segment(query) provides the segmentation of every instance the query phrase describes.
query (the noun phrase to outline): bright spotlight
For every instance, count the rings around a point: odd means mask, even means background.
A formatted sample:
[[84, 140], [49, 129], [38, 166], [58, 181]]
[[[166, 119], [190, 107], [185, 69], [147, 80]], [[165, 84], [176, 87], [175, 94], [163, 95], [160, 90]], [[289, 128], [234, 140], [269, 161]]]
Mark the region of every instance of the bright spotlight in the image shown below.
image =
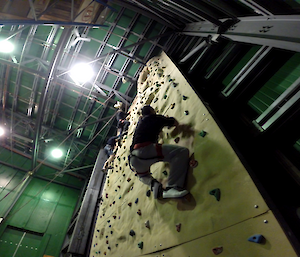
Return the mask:
[[54, 149], [54, 151], [53, 149], [51, 153], [54, 158], [58, 158], [62, 157], [63, 153], [60, 149]]
[[70, 75], [72, 79], [76, 82], [84, 83], [91, 79], [91, 78], [94, 74], [94, 73], [91, 67], [87, 64], [81, 63], [81, 64], [74, 65], [70, 71]]
[[10, 42], [6, 40], [2, 40], [4, 41], [0, 41], [0, 52], [5, 53], [9, 53], [13, 51], [14, 49], [14, 45]]
[[1, 126], [0, 128], [0, 136], [4, 135], [5, 132], [3, 128]]

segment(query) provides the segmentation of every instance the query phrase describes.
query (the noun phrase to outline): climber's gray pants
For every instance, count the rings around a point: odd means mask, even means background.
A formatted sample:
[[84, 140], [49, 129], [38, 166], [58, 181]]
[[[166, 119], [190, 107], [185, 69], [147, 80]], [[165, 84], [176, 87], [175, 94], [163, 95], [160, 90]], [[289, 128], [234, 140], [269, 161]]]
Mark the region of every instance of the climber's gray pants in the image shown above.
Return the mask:
[[130, 160], [131, 165], [137, 173], [141, 182], [150, 186], [153, 179], [150, 173], [150, 166], [155, 163], [161, 161], [170, 163], [170, 169], [168, 179], [167, 187], [174, 187], [183, 188], [185, 184], [186, 175], [188, 170], [189, 164], [189, 151], [187, 148], [174, 145], [162, 145], [162, 156], [158, 158], [158, 153], [156, 148], [156, 144], [152, 144], [132, 151], [132, 154]]

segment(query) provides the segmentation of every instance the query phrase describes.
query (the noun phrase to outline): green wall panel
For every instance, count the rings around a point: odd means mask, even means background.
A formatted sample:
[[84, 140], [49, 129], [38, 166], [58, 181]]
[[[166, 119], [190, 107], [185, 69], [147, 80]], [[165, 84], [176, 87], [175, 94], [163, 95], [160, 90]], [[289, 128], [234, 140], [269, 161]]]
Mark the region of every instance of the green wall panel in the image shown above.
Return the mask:
[[15, 188], [22, 180], [24, 176], [24, 174], [16, 171], [11, 168], [1, 165], [0, 168], [0, 200], [1, 198], [0, 207], [0, 217], [3, 217], [6, 212], [11, 205], [14, 198], [15, 194], [17, 188]]
[[42, 236], [26, 232], [27, 231], [21, 231], [14, 228], [7, 227], [1, 237], [0, 242], [0, 251], [1, 257], [13, 257], [11, 256], [18, 257], [39, 257], [39, 252], [38, 251], [40, 247], [42, 239]]
[[118, 55], [117, 56], [114, 63], [113, 62], [112, 68], [119, 70], [121, 70], [121, 69], [123, 65], [126, 60], [126, 58], [124, 56]]
[[38, 27], [35, 33], [34, 38], [37, 39], [41, 40], [46, 41], [52, 28], [52, 26], [38, 26]]
[[286, 62], [260, 90], [252, 97], [248, 103], [249, 106], [259, 114], [262, 114], [277, 98], [297, 80], [300, 76], [300, 53], [296, 53]]
[[[94, 58], [100, 45], [100, 43], [94, 40], [89, 41], [91, 42], [84, 42], [80, 51], [80, 54], [86, 57]], [[90, 35], [87, 36], [90, 37]]]
[[[24, 250], [20, 256], [34, 256], [34, 252], [38, 252], [41, 254], [41, 250], [39, 251], [39, 245], [42, 237], [39, 237], [39, 241], [35, 236], [31, 237], [32, 233], [39, 233], [39, 235], [44, 235], [42, 240], [46, 242], [43, 247], [48, 248], [44, 251], [42, 248], [42, 253], [52, 256], [58, 257], [64, 238], [80, 194], [79, 190], [74, 189], [51, 183], [52, 184], [46, 185], [49, 183], [36, 178], [33, 178], [12, 210], [10, 216], [4, 221], [3, 226], [12, 226], [25, 231], [32, 232], [27, 238], [27, 233], [25, 243], [34, 247], [34, 250], [31, 255], [27, 255], [24, 248]], [[5, 231], [0, 237], [10, 236]], [[4, 244], [0, 244], [0, 250], [3, 245]], [[47, 242], [43, 239], [47, 237]], [[17, 241], [18, 237], [13, 240]]]
[[260, 46], [253, 46], [243, 57], [237, 64], [229, 73], [225, 78], [222, 83], [223, 83], [223, 85], [227, 86], [240, 71], [247, 63], [255, 54], [258, 50], [259, 50]]
[[149, 21], [149, 18], [148, 18], [144, 16], [140, 16], [137, 21], [133, 27], [132, 31], [138, 34], [141, 34], [144, 30], [146, 25]]
[[101, 28], [94, 28], [89, 30], [88, 37], [90, 37], [100, 41], [102, 41], [107, 33], [107, 28], [103, 28], [99, 27]]
[[137, 71], [139, 69], [140, 65], [139, 63], [132, 63], [131, 66], [128, 71], [128, 75], [133, 77]]

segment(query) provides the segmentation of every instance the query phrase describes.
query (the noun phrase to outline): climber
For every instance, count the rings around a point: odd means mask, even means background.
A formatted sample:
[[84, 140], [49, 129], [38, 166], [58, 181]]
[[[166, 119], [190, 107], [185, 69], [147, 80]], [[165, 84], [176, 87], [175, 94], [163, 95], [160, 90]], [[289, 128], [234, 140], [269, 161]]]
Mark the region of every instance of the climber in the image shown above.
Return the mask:
[[125, 112], [124, 111], [123, 103], [118, 101], [114, 106], [116, 108], [118, 108], [118, 110], [116, 114], [116, 118], [118, 122], [117, 127], [117, 135], [121, 135], [122, 136], [126, 134], [127, 134], [129, 125], [130, 125], [130, 122], [126, 119], [130, 112], [127, 113]]
[[104, 163], [102, 171], [106, 173], [112, 160], [114, 159], [115, 155], [114, 150], [116, 147], [116, 143], [120, 138], [120, 136], [113, 136], [108, 139], [105, 148], [104, 146], [105, 155], [106, 153], [108, 160]]
[[[167, 126], [170, 127], [179, 125], [175, 118], [162, 116], [163, 115], [157, 115], [154, 109], [151, 106], [147, 105], [142, 108], [142, 115], [136, 127], [132, 144], [130, 148], [131, 153], [130, 158], [130, 163], [139, 178], [139, 180], [145, 184], [150, 186], [153, 192], [156, 187], [157, 191], [157, 198], [161, 197], [166, 198], [177, 198], [182, 197], [188, 194], [188, 190], [184, 190], [185, 181], [189, 165], [189, 151], [187, 148], [174, 145], [158, 144], [158, 137], [163, 127]], [[150, 173], [150, 166], [159, 161], [170, 162], [170, 170], [167, 184], [165, 190], [162, 190], [162, 186], [158, 181], [154, 179]]]

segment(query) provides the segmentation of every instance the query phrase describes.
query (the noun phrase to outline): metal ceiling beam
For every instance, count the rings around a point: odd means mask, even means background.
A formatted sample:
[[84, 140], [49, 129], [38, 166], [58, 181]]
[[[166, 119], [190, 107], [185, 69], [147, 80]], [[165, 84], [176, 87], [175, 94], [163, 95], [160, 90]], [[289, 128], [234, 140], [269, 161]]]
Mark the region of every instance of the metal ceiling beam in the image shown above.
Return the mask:
[[190, 1], [178, 0], [168, 0], [169, 3], [172, 3], [180, 8], [186, 12], [192, 12], [197, 14], [205, 20], [217, 26], [221, 26], [222, 24], [222, 22], [216, 17], [210, 12], [212, 11], [208, 9], [201, 5], [201, 1], [196, 4], [198, 4], [202, 7], [198, 8]]
[[[49, 52], [53, 44], [54, 38], [59, 28], [58, 26], [53, 26], [44, 44], [43, 53], [42, 51], [41, 58], [38, 59], [45, 60], [48, 56]], [[34, 102], [36, 97], [38, 84], [40, 80], [40, 77], [38, 76], [34, 76], [34, 80], [32, 86], [31, 95], [30, 95], [28, 108], [27, 115], [30, 116], [32, 115], [32, 112], [34, 108]], [[38, 63], [38, 65], [37, 70], [39, 71], [43, 68], [44, 68], [42, 64], [40, 63]]]
[[114, 2], [119, 5], [131, 10], [135, 12], [145, 16], [162, 24], [169, 27], [169, 28], [178, 30], [181, 28], [178, 25], [171, 22], [165, 18], [152, 13], [153, 12], [148, 12], [148, 11], [134, 4], [132, 4], [126, 1], [112, 0]]
[[42, 20], [37, 20], [37, 21], [29, 19], [27, 20], [19, 20], [13, 19], [15, 20], [2, 20], [0, 21], [0, 25], [47, 25], [45, 26], [50, 25], [50, 26], [54, 25], [65, 26], [66, 28], [69, 26], [74, 26], [93, 27], [107, 27], [107, 25], [98, 24], [94, 24], [77, 22], [69, 22], [54, 20], [56, 21]]
[[[44, 72], [38, 71], [34, 69], [11, 62], [4, 59], [0, 58], [0, 63], [16, 68], [19, 68], [28, 73], [34, 75], [36, 75], [44, 79], [46, 79], [48, 75]], [[82, 88], [73, 82], [59, 78], [58, 78], [56, 83], [61, 86], [63, 86], [67, 85], [71, 87], [75, 87], [76, 88], [86, 90], [84, 91], [89, 92], [90, 90]], [[93, 91], [92, 96], [88, 96], [78, 91], [73, 90], [73, 89], [68, 87], [68, 89], [73, 91], [88, 98], [99, 97], [104, 99], [107, 100], [110, 98], [104, 96], [101, 94], [94, 92]], [[112, 100], [108, 100], [110, 101], [113, 103], [114, 102], [116, 102]], [[100, 104], [104, 104], [103, 103], [99, 101]]]
[[[300, 52], [300, 34], [294, 31], [300, 31], [300, 15], [278, 15], [270, 17], [266, 16], [244, 17], [238, 18], [239, 22], [233, 25], [227, 30], [222, 33], [223, 36], [237, 42], [241, 42], [259, 45], [264, 45]], [[215, 27], [211, 24], [206, 22], [200, 22], [188, 24], [182, 32], [184, 35], [198, 36], [205, 37], [209, 35], [218, 35], [219, 28]]]
[[[69, 184], [65, 183], [50, 179], [51, 178], [46, 178], [46, 177], [34, 174], [33, 177], [36, 178], [47, 181], [51, 181], [51, 183], [52, 183], [64, 186], [66, 187], [75, 189], [80, 190], [83, 188], [79, 187]], [[20, 171], [23, 172], [28, 172], [28, 170], [6, 162], [0, 160], [0, 164], [7, 166]], [[95, 165], [89, 165], [91, 166], [82, 167], [83, 169], [90, 168]], [[72, 170], [68, 170], [68, 171], [63, 172], [66, 173], [69, 171], [74, 171]]]
[[[13, 115], [15, 119], [16, 119], [20, 122], [23, 121], [29, 124], [35, 124], [35, 121], [24, 114], [16, 113], [13, 114]], [[42, 127], [45, 130], [47, 130], [49, 134], [57, 135], [63, 138], [67, 137], [66, 136], [66, 133], [62, 131], [57, 130], [43, 124]], [[79, 145], [84, 146], [88, 143], [87, 142], [79, 139], [75, 139], [74, 142], [74, 144], [78, 144]], [[9, 115], [11, 115], [11, 111], [10, 109], [6, 109], [5, 112], [9, 119]], [[92, 146], [93, 150], [98, 150], [98, 149], [95, 145]]]
[[45, 107], [46, 102], [48, 94], [47, 93], [51, 84], [53, 78], [54, 78], [56, 70], [57, 64], [58, 66], [60, 56], [65, 46], [66, 42], [70, 36], [73, 29], [69, 28], [68, 29], [64, 29], [58, 44], [53, 55], [52, 62], [51, 60], [51, 64], [49, 67], [48, 76], [46, 80], [45, 79], [45, 83], [40, 99], [39, 106], [36, 123], [36, 131], [33, 148], [32, 163], [32, 169], [33, 171], [36, 167], [39, 147], [40, 132], [41, 132], [42, 123]]

